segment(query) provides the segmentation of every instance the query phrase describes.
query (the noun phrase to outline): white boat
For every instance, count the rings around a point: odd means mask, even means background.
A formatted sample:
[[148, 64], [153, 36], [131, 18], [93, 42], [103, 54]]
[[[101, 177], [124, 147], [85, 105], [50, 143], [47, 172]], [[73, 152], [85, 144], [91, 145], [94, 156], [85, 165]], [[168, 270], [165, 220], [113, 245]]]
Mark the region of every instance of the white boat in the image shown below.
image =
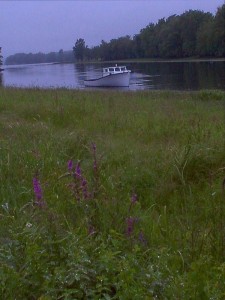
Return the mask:
[[84, 80], [84, 85], [88, 87], [127, 87], [129, 86], [130, 76], [131, 71], [127, 70], [126, 66], [118, 66], [116, 65], [115, 67], [111, 67], [103, 68], [103, 72], [102, 77], [94, 79], [90, 79]]

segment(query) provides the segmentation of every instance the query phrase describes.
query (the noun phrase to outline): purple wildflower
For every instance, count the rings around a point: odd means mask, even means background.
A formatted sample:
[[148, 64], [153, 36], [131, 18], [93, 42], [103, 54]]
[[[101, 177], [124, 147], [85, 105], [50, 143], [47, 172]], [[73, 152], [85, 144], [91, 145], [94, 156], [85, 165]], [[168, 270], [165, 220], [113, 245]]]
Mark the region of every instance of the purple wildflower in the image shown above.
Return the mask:
[[39, 201], [41, 200], [43, 195], [42, 196], [42, 192], [39, 180], [37, 179], [39, 178], [34, 177], [33, 180], [33, 187], [35, 196], [38, 201]]
[[67, 165], [68, 167], [68, 171], [72, 171], [73, 167], [73, 161], [71, 160], [69, 160]]
[[85, 198], [86, 199], [90, 197], [90, 193], [89, 195], [87, 185], [87, 180], [83, 177], [82, 176], [81, 187], [84, 199]]
[[82, 187], [85, 187], [87, 184], [87, 182], [85, 178], [82, 178]]
[[81, 179], [81, 172], [80, 163], [78, 162], [76, 166], [75, 172], [75, 176], [77, 179]]
[[131, 209], [133, 204], [134, 205], [137, 201], [138, 199], [137, 194], [133, 193], [131, 196], [131, 202], [129, 208], [129, 212]]
[[126, 220], [126, 226], [127, 224], [126, 230], [126, 234], [129, 238], [131, 236], [134, 230], [134, 225], [137, 220], [135, 219], [137, 218], [132, 217], [128, 217]]
[[86, 179], [82, 175], [81, 167], [80, 166], [80, 162], [77, 162], [76, 166], [75, 164], [75, 169], [72, 160], [69, 160], [68, 163], [68, 169], [70, 172], [73, 168], [73, 173], [72, 173], [74, 178], [74, 182], [69, 184], [68, 187], [71, 188], [72, 191], [74, 195], [77, 199], [79, 202], [82, 198], [85, 199], [91, 198], [91, 194], [88, 191], [88, 183]]
[[45, 202], [42, 200], [43, 196], [43, 195], [40, 183], [37, 177], [34, 177], [33, 180], [33, 188], [36, 199], [35, 203], [37, 206], [41, 207], [45, 206]]

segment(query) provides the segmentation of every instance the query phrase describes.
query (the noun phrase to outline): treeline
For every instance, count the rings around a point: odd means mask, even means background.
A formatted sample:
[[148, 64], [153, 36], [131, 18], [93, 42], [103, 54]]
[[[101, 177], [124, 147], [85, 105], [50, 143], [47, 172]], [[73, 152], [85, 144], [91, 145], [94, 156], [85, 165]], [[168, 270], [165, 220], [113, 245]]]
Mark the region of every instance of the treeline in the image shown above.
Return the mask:
[[0, 70], [1, 72], [1, 67], [3, 63], [3, 60], [2, 62], [3, 57], [1, 53], [1, 46], [0, 48]]
[[24, 53], [18, 53], [7, 57], [4, 63], [8, 65], [13, 64], [26, 64], [45, 63], [51, 63], [58, 62], [62, 63], [66, 62], [70, 62], [74, 60], [74, 55], [72, 50], [70, 51], [63, 51], [62, 49], [58, 52], [52, 52], [45, 54], [40, 52], [35, 54], [31, 53], [28, 54]]
[[134, 59], [147, 58], [176, 58], [199, 57], [225, 57], [225, 4], [218, 8], [215, 15], [197, 10], [190, 10], [180, 15], [172, 15], [166, 19], [162, 18], [155, 24], [151, 23], [140, 31], [140, 32], [132, 37], [126, 36], [113, 39], [108, 42], [102, 40], [100, 45], [90, 48], [86, 45], [85, 40], [81, 38], [77, 39], [72, 51], [65, 51], [53, 52], [46, 54], [42, 53], [32, 54], [26, 54], [22, 53], [13, 55], [6, 58], [6, 64], [44, 63], [55, 62], [64, 62], [83, 61], [97, 60], [101, 61], [108, 60]]
[[77, 60], [114, 60], [140, 58], [176, 58], [199, 57], [225, 57], [225, 5], [219, 7], [215, 16], [210, 13], [205, 13], [198, 10], [190, 10], [180, 15], [173, 15], [166, 19], [161, 19], [155, 24], [151, 23], [132, 38], [128, 36], [121, 37], [117, 39], [113, 39], [109, 42], [102, 41], [100, 45], [89, 49], [85, 44], [84, 39], [78, 39], [73, 48], [74, 53]]

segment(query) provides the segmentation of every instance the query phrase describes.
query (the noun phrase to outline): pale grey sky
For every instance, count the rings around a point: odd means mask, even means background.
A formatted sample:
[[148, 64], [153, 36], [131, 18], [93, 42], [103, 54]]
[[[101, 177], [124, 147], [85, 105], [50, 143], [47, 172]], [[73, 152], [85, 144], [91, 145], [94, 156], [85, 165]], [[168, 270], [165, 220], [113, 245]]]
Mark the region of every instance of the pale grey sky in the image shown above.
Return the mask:
[[83, 38], [89, 47], [100, 44], [101, 40], [109, 41], [113, 38], [117, 38], [128, 34], [132, 36], [138, 33], [151, 22], [156, 23], [160, 18], [167, 17], [173, 14], [181, 14], [189, 9], [198, 10], [215, 14], [218, 7], [224, 4], [224, 0], [113, 0], [53, 1], [46, 1], [42, 0], [36, 1], [14, 1], [9, 0], [5, 1], [0, 1], [0, 44], [4, 57], [20, 52], [42, 52], [46, 53], [52, 51], [67, 50], [71, 50], [77, 38]]

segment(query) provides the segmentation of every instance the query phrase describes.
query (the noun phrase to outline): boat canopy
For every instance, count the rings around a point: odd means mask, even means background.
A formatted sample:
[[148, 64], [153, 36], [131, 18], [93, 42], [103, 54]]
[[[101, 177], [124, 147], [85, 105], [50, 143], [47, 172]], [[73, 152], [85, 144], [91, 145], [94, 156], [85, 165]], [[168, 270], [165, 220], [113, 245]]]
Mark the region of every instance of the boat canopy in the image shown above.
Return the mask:
[[127, 66], [117, 66], [113, 67], [103, 68], [103, 76], [105, 75], [114, 74], [126, 72], [128, 72], [127, 68], [125, 67]]

